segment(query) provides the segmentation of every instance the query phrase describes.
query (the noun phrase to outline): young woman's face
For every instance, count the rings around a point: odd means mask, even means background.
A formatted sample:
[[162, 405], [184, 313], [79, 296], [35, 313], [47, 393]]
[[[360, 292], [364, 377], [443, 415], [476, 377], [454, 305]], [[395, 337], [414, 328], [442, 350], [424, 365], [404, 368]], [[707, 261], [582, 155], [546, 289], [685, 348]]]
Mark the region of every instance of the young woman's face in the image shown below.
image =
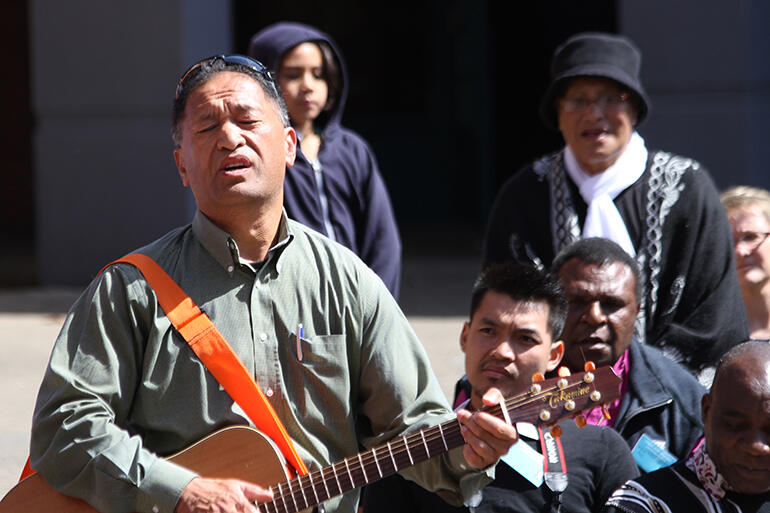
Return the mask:
[[292, 123], [297, 126], [313, 122], [323, 110], [328, 100], [328, 85], [323, 76], [323, 60], [320, 48], [315, 43], [307, 42], [298, 45], [287, 52], [283, 58], [278, 71], [277, 80], [284, 97]]

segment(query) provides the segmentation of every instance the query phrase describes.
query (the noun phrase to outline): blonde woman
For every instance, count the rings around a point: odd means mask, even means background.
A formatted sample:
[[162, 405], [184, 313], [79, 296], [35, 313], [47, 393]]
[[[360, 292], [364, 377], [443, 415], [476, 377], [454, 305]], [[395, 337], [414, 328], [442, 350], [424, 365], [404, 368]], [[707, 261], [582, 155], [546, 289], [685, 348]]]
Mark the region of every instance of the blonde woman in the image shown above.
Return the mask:
[[767, 238], [770, 233], [770, 192], [760, 188], [745, 186], [735, 186], [722, 193], [721, 199], [726, 211], [733, 235], [735, 258], [740, 286], [748, 318], [751, 337], [757, 339], [770, 339], [770, 243]]

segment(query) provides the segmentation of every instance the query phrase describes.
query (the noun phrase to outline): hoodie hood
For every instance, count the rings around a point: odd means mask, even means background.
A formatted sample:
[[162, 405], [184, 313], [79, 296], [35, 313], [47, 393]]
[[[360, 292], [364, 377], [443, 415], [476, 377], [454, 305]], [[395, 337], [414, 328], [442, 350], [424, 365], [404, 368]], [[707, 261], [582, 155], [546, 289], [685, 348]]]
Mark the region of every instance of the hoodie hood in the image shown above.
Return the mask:
[[273, 73], [277, 72], [283, 55], [295, 46], [305, 42], [315, 42], [322, 41], [328, 44], [337, 62], [339, 77], [339, 90], [333, 106], [326, 117], [323, 130], [332, 125], [339, 125], [343, 113], [348, 92], [347, 73], [345, 63], [334, 40], [327, 34], [317, 29], [307, 25], [295, 22], [278, 22], [263, 29], [252, 37], [248, 52], [249, 56], [258, 60], [270, 69]]

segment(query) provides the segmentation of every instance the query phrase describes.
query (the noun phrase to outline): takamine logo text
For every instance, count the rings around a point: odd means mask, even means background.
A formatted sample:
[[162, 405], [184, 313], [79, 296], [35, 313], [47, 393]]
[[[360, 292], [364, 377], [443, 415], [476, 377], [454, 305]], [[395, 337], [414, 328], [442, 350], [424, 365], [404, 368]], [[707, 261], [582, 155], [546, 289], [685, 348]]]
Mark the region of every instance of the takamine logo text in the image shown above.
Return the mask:
[[584, 384], [574, 389], [568, 391], [566, 390], [560, 390], [544, 395], [543, 399], [548, 403], [549, 407], [553, 409], [570, 400], [574, 400], [582, 396], [589, 395], [590, 393], [590, 387]]

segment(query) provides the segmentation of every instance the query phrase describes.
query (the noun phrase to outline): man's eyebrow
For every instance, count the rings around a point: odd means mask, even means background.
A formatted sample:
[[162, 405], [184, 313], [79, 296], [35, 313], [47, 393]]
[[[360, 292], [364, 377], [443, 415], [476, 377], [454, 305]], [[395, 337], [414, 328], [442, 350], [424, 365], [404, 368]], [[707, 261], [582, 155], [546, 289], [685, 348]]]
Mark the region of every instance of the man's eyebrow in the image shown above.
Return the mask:
[[515, 333], [519, 335], [527, 335], [534, 339], [539, 341], [543, 338], [542, 334], [538, 330], [533, 328], [522, 327], [515, 329]]
[[[230, 108], [234, 113], [239, 115], [246, 114], [256, 114], [262, 111], [256, 107], [247, 103], [235, 103], [231, 104]], [[199, 109], [198, 113], [194, 118], [195, 120], [206, 121], [218, 118], [220, 114], [218, 110], [214, 108], [208, 108], [204, 106]]]
[[483, 324], [497, 326], [501, 323], [498, 322], [493, 319], [487, 317], [483, 317], [480, 319], [480, 323]]
[[578, 298], [582, 299], [587, 298], [594, 298], [600, 300], [617, 300], [622, 299], [621, 295], [614, 293], [596, 293], [583, 290], [578, 290], [576, 291], [567, 291], [565, 295], [569, 298]]
[[258, 106], [248, 103], [244, 103], [236, 102], [231, 105], [231, 109], [235, 112], [239, 114], [246, 113], [253, 113], [260, 112], [260, 108]]
[[213, 119], [217, 117], [213, 109], [201, 109], [193, 119], [196, 120], [209, 120]]

